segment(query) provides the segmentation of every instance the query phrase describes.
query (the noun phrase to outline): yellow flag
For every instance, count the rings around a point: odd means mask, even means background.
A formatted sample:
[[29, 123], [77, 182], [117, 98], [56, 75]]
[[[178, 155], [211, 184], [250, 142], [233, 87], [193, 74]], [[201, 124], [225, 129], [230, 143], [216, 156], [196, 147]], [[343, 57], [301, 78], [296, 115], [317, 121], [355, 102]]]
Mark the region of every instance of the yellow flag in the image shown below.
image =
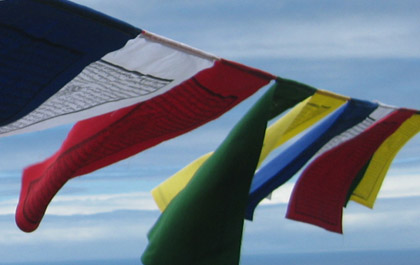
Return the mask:
[[264, 140], [264, 144], [260, 158], [260, 165], [269, 153], [298, 134], [310, 127], [329, 114], [350, 99], [348, 98], [328, 91], [318, 90], [313, 96], [300, 103], [284, 116], [266, 130], [266, 135]]
[[188, 183], [192, 177], [195, 173], [207, 159], [211, 156], [213, 152], [210, 152], [200, 157], [189, 164], [169, 178], [159, 185], [159, 186], [152, 190], [152, 195], [156, 203], [161, 211], [163, 212], [166, 208], [169, 203]]
[[415, 114], [402, 124], [399, 129], [392, 134], [379, 148], [374, 154], [362, 179], [354, 191], [350, 199], [372, 209], [376, 199], [386, 174], [394, 158], [400, 149], [415, 135], [420, 131], [420, 114]]

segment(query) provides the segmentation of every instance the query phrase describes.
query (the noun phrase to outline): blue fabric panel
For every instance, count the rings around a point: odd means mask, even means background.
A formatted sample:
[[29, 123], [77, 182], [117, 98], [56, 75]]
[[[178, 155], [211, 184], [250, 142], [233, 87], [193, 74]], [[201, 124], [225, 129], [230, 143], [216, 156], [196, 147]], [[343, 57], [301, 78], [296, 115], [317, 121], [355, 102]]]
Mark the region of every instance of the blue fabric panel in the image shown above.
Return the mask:
[[118, 49], [124, 46], [126, 42], [141, 33], [141, 30], [117, 20], [82, 6], [77, 5], [67, 1], [49, 0], [6, 0], [0, 2], [0, 125], [4, 125], [14, 121], [24, 116], [41, 104], [78, 74], [90, 63], [99, 59], [107, 53]]
[[364, 120], [367, 116], [377, 108], [378, 104], [365, 101], [352, 99], [322, 121], [293, 144], [257, 172], [254, 177], [250, 192], [245, 218], [252, 221], [254, 211], [259, 202], [270, 194], [274, 190], [286, 182], [304, 166], [329, 140]]

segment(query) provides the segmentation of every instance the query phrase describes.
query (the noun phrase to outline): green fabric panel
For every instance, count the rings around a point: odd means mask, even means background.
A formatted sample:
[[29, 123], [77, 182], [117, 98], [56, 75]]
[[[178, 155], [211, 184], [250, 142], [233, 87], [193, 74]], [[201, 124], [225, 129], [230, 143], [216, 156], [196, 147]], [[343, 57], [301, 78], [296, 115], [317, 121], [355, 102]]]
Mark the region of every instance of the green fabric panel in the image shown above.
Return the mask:
[[271, 107], [270, 115], [269, 120], [277, 116], [281, 113], [290, 108], [294, 106], [298, 103], [312, 95], [316, 92], [316, 89], [307, 85], [291, 80], [278, 77], [276, 80], [278, 87], [274, 94], [273, 104], [272, 102]]
[[[215, 152], [199, 169], [184, 190], [177, 195], [168, 206], [148, 234], [149, 243], [141, 259], [145, 265], [220, 265], [239, 264], [245, 210], [251, 182], [258, 162], [268, 120], [273, 116], [273, 110], [285, 109], [294, 106], [286, 99], [290, 94], [293, 102], [297, 103], [297, 98], [303, 99], [312, 94], [306, 89], [302, 89], [302, 93], [298, 90], [291, 94], [291, 86], [285, 86], [276, 82], [257, 102], [246, 115], [242, 118]], [[283, 90], [287, 92], [285, 96], [281, 96]]]

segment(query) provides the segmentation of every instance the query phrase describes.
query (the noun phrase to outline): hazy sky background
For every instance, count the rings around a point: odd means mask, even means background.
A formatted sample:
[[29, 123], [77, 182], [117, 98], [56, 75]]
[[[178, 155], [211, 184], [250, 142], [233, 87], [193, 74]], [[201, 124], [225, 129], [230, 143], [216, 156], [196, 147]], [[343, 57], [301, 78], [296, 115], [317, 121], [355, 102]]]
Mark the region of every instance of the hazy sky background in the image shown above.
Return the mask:
[[[236, 61], [320, 88], [361, 99], [376, 100], [389, 104], [420, 109], [420, 2], [415, 0], [351, 1], [285, 1], [281, 0], [257, 1], [244, 0], [230, 1], [208, 1], [78, 0], [77, 2], [116, 17], [145, 30], [168, 37], [225, 58]], [[0, 264], [8, 262], [53, 261], [133, 258], [140, 264], [140, 257], [147, 243], [146, 234], [156, 220], [159, 214], [149, 192], [152, 188], [200, 155], [215, 149], [235, 123], [266, 88], [219, 119], [196, 130], [109, 167], [70, 181], [52, 202], [39, 229], [30, 234], [23, 233], [15, 226], [14, 213], [20, 189], [21, 172], [24, 167], [40, 161], [53, 154], [61, 144], [71, 126], [67, 125], [45, 131], [0, 139], [0, 197]], [[265, 259], [265, 264], [305, 264], [295, 257], [304, 257], [303, 253], [336, 253], [357, 251], [358, 255], [316, 255], [311, 264], [336, 264], [338, 259], [343, 264], [384, 264], [390, 257], [377, 251], [402, 250], [420, 252], [420, 208], [420, 136], [418, 135], [401, 151], [392, 165], [373, 211], [352, 202], [344, 211], [344, 235], [335, 234], [313, 226], [285, 219], [286, 204], [293, 185], [293, 180], [275, 192], [273, 200], [258, 208], [253, 222], [246, 221], [241, 264], [257, 264]], [[413, 255], [403, 255], [399, 264], [416, 264]], [[360, 251], [368, 252], [360, 257]]]

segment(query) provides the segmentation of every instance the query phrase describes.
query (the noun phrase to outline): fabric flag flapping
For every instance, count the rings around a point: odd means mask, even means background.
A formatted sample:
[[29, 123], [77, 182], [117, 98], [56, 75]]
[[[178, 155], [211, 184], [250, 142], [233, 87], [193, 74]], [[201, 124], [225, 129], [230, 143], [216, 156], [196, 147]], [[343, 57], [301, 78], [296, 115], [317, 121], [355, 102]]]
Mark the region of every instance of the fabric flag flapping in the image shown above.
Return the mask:
[[408, 119], [388, 138], [382, 144], [365, 166], [366, 168], [362, 177], [355, 189], [351, 191], [352, 196], [349, 198], [352, 200], [368, 207], [373, 208], [376, 199], [386, 174], [393, 160], [401, 148], [415, 135], [420, 132], [420, 114], [415, 114]]
[[[40, 13], [29, 11], [22, 12], [26, 20], [33, 20], [32, 28], [45, 28], [65, 9], [67, 15], [60, 19], [57, 27], [70, 28], [69, 36], [62, 37], [62, 29], [58, 28], [45, 36], [30, 32], [31, 28], [20, 20], [8, 22], [8, 26], [1, 27], [9, 31], [5, 52], [0, 51], [0, 56], [4, 57], [4, 64], [0, 66], [0, 80], [5, 79], [8, 85], [4, 91], [8, 96], [19, 95], [18, 104], [6, 96], [1, 98], [6, 102], [0, 106], [6, 109], [1, 115], [13, 116], [14, 108], [20, 108], [19, 104], [30, 105], [29, 100], [33, 102], [32, 112], [19, 114], [14, 120], [7, 119], [0, 123], [0, 136], [4, 136], [48, 128], [66, 123], [74, 122], [103, 114], [147, 100], [164, 93], [203, 70], [212, 67], [219, 58], [201, 51], [151, 33], [134, 28], [83, 7], [63, 1], [48, 1], [44, 2], [28, 0], [9, 5], [8, 17], [20, 11], [19, 7], [25, 10], [30, 10], [23, 4], [34, 5]], [[54, 49], [63, 45], [72, 46], [68, 49], [77, 49], [78, 57], [71, 58], [72, 64], [60, 66], [66, 62], [66, 57], [54, 53]], [[42, 100], [31, 96], [28, 89], [38, 94], [50, 91]], [[60, 78], [60, 83], [51, 88], [49, 83]], [[50, 43], [39, 48], [38, 42]], [[69, 68], [74, 66], [78, 70], [70, 71]], [[16, 38], [22, 33], [26, 38]], [[26, 89], [18, 94], [16, 89]], [[47, 20], [42, 14], [48, 12]], [[19, 12], [15, 17], [22, 16]], [[92, 31], [92, 36], [86, 37]], [[42, 66], [49, 66], [45, 70]], [[30, 12], [27, 17], [25, 12]], [[56, 34], [60, 37], [56, 40]]]
[[88, 173], [128, 157], [168, 139], [172, 138], [189, 131], [219, 116], [266, 84], [275, 77], [259, 70], [254, 69], [226, 60], [217, 60], [213, 67], [204, 70], [165, 93], [144, 102], [109, 113], [82, 121], [75, 124], [58, 152], [43, 162], [29, 167], [23, 173], [21, 193], [16, 213], [16, 222], [23, 231], [33, 231], [39, 224], [50, 201], [62, 186], [71, 178]]
[[[13, 122], [25, 116], [58, 91], [82, 71], [86, 66], [100, 59], [108, 53], [123, 47], [127, 41], [137, 36], [141, 30], [87, 8], [65, 1], [12, 0], [14, 1], [0, 1], [0, 87], [0, 126]], [[51, 108], [50, 112], [55, 112]]]
[[365, 101], [354, 99], [350, 99], [346, 104], [326, 118], [314, 128], [305, 134], [289, 147], [268, 163], [255, 174], [251, 187], [245, 218], [252, 220], [255, 209], [261, 200], [268, 196], [272, 191], [282, 185], [291, 178], [331, 139], [364, 120], [369, 114], [377, 108], [377, 104]]
[[290, 199], [286, 217], [291, 219], [316, 225], [333, 232], [342, 233], [342, 214], [347, 195], [348, 190], [356, 175], [377, 149], [388, 137], [400, 127], [403, 122], [413, 115], [415, 111], [404, 109], [399, 109], [374, 124], [361, 134], [337, 146], [326, 152], [313, 161], [304, 171], [296, 183]]
[[381, 103], [378, 103], [377, 108], [371, 113], [362, 121], [338, 135], [337, 135], [327, 142], [314, 156], [314, 158], [322, 154], [336, 146], [355, 137], [361, 133], [375, 122], [380, 119], [386, 116], [397, 108], [391, 106], [385, 105]]
[[143, 264], [148, 265], [166, 264], [179, 265], [193, 264], [198, 265], [221, 264], [232, 265], [239, 264], [244, 218], [244, 212], [250, 184], [258, 162], [267, 123], [271, 116], [272, 107], [277, 102], [274, 95], [277, 87], [275, 84], [253, 107], [239, 122], [211, 157], [201, 166], [187, 186], [174, 199], [160, 217], [148, 235], [149, 243], [142, 257]]
[[[198, 169], [212, 154], [212, 151], [198, 158], [169, 178], [152, 190], [152, 194], [155, 201], [161, 211], [164, 211], [169, 203], [187, 184]], [[273, 115], [277, 115], [315, 93], [316, 89], [287, 79], [277, 78], [276, 82], [278, 87], [275, 94], [275, 103], [272, 104], [272, 111]], [[259, 161], [260, 164], [263, 159], [264, 161], [263, 152], [267, 154], [267, 149], [271, 150], [275, 148], [276, 142], [282, 132], [283, 127], [277, 122], [268, 128], [265, 136], [261, 155]], [[302, 105], [302, 102], [297, 105]]]
[[[379, 103], [378, 107], [367, 117], [361, 122], [350, 128], [344, 132], [338, 135], [333, 138], [326, 144], [317, 153], [314, 157], [315, 158], [319, 156], [338, 145], [347, 141], [359, 135], [374, 123], [379, 120], [385, 117], [395, 110], [396, 110], [396, 107], [386, 105]], [[354, 181], [352, 185], [353, 186], [357, 185], [357, 181], [362, 177], [364, 173], [359, 172]], [[350, 188], [347, 197], [347, 201], [349, 200], [351, 193], [354, 188]], [[363, 171], [365, 167], [361, 170]]]

